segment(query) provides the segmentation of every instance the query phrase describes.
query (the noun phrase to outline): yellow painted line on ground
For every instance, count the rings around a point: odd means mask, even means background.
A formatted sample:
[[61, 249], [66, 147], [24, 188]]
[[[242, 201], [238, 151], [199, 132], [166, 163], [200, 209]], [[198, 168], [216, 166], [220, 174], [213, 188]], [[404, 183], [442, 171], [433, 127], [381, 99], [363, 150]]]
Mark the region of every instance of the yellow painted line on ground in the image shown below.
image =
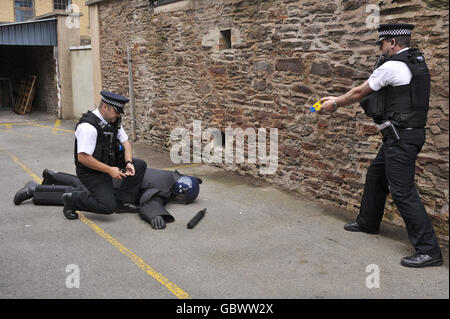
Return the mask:
[[110, 243], [123, 254], [125, 255], [133, 262], [142, 270], [168, 289], [170, 291], [177, 297], [180, 299], [189, 299], [190, 297], [188, 293], [184, 291], [165, 277], [165, 276], [155, 270], [141, 259], [140, 257], [135, 254], [126, 247], [116, 240], [102, 229], [90, 220], [82, 213], [78, 211], [78, 215], [81, 221], [87, 225], [101, 237], [108, 241]]
[[[153, 278], [169, 290], [179, 299], [189, 299], [190, 295], [160, 273], [156, 271], [139, 257], [93, 222], [82, 213], [77, 211], [80, 220], [84, 223], [99, 235], [110, 243], [123, 254], [126, 256], [142, 270]], [[42, 183], [42, 179], [35, 175], [31, 170], [18, 160], [16, 156], [0, 147], [0, 150], [6, 154], [17, 164], [23, 169], [38, 183]]]
[[50, 129], [52, 130], [52, 133], [57, 134], [55, 133], [59, 131], [64, 132], [73, 133], [76, 131], [68, 129], [63, 129], [59, 128], [61, 121], [62, 120], [56, 120], [54, 126], [50, 126], [39, 124], [33, 121], [24, 122], [8, 123], [1, 123], [0, 126], [5, 126], [8, 128], [9, 128], [14, 125], [26, 125], [40, 127]]
[[56, 120], [54, 126], [49, 126], [41, 124], [39, 124], [33, 121], [25, 122], [8, 123], [4, 123], [0, 124], [0, 126], [6, 126], [7, 128], [11, 128], [11, 126], [16, 125], [26, 125], [40, 127], [44, 128], [51, 129], [53, 134], [55, 134], [59, 131], [64, 132], [73, 133], [76, 131], [68, 129], [63, 129], [59, 127], [61, 123], [61, 120]]
[[8, 126], [10, 127], [14, 125], [18, 125], [27, 124], [27, 122], [14, 122], [12, 123], [0, 123], [0, 126], [5, 126], [9, 127]]
[[[9, 130], [11, 129], [7, 127], [7, 129], [5, 129], [1, 128], [0, 131], [1, 132], [10, 134], [14, 134], [14, 133], [18, 134], [18, 133], [13, 131], [14, 130]], [[32, 138], [34, 136], [27, 134], [21, 134], [19, 133], [21, 135], [28, 138]]]
[[52, 129], [52, 133], [54, 131], [59, 131], [64, 132], [73, 133], [76, 131], [67, 129], [62, 129], [57, 127], [53, 127], [36, 123], [29, 123], [29, 125], [39, 127], [50, 129]]
[[4, 152], [6, 154], [17, 164], [23, 169], [38, 183], [42, 183], [42, 179], [36, 175], [26, 166], [21, 162], [19, 161], [17, 157], [4, 149], [0, 147], [0, 150]]
[[59, 120], [56, 120], [54, 125], [54, 129], [52, 129], [52, 134], [58, 134], [57, 130], [55, 129], [58, 129], [60, 127], [61, 121], [62, 120], [57, 119]]

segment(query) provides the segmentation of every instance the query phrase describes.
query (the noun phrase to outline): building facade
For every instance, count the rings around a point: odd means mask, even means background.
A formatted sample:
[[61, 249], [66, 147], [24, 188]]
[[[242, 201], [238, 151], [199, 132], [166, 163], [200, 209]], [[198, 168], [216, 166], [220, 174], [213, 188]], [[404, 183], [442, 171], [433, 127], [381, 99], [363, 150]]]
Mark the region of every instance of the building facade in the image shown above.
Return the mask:
[[[217, 164], [227, 169], [258, 178], [333, 206], [337, 206], [358, 213], [367, 167], [382, 142], [372, 122], [357, 104], [341, 108], [331, 115], [311, 113], [308, 108], [322, 96], [339, 95], [364, 82], [369, 76], [378, 55], [376, 23], [406, 22], [415, 24], [412, 46], [418, 46], [426, 57], [432, 76], [431, 106], [427, 128], [427, 141], [417, 161], [417, 186], [439, 235], [448, 239], [448, 222], [449, 124], [448, 1], [413, 0], [405, 1], [348, 0], [344, 1], [288, 0], [219, 0], [149, 1], [92, 0], [87, 2], [99, 28], [91, 46], [96, 48], [100, 87], [128, 96], [129, 88], [126, 48], [132, 48], [134, 93], [135, 97], [136, 129], [138, 140], [169, 151], [175, 143], [170, 139], [173, 128], [180, 127], [193, 134], [193, 121], [201, 121], [203, 129], [216, 128], [223, 132], [227, 128], [278, 128], [278, 165], [275, 174], [261, 175], [257, 164], [245, 163], [233, 165]], [[388, 201], [385, 218], [394, 223], [403, 224], [392, 201]], [[129, 116], [125, 116], [125, 125], [131, 125]]]
[[0, 23], [22, 22], [53, 13], [64, 12], [69, 8], [71, 12], [79, 13], [81, 14], [80, 21], [80, 36], [86, 40], [89, 39], [89, 25], [88, 8], [85, 4], [86, 0], [0, 0]]

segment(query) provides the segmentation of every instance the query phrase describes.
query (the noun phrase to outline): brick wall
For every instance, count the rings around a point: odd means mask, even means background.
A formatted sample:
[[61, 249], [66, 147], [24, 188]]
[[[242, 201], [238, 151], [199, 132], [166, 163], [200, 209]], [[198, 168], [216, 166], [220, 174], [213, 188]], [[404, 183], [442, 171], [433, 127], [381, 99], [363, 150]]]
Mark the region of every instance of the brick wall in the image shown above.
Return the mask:
[[[260, 176], [257, 165], [247, 164], [223, 167], [248, 174], [329, 204], [340, 206], [357, 213], [361, 199], [367, 166], [376, 153], [381, 141], [372, 124], [357, 104], [341, 108], [333, 115], [311, 114], [307, 108], [322, 96], [340, 94], [366, 81], [379, 52], [374, 43], [378, 33], [366, 25], [373, 14], [372, 8], [380, 1], [365, 0], [330, 1], [258, 0], [253, 1], [223, 0], [188, 1], [185, 9], [165, 12], [161, 7], [152, 9], [145, 0], [122, 1], [108, 0], [100, 3], [102, 82], [104, 88], [128, 95], [126, 48], [133, 47], [137, 132], [138, 139], [166, 150], [171, 148], [170, 133], [176, 126], [192, 129], [192, 120], [201, 120], [203, 126], [223, 130], [228, 127], [255, 128], [279, 128], [279, 162], [276, 174]], [[402, 1], [386, 0], [380, 10], [381, 22], [407, 22], [416, 24], [412, 44], [419, 46], [427, 59], [432, 76], [431, 106], [427, 128], [427, 141], [417, 162], [417, 186], [440, 237], [448, 238], [448, 86], [448, 1]], [[403, 225], [390, 199], [386, 211], [386, 219]], [[232, 49], [223, 49], [220, 30], [231, 29]], [[130, 122], [125, 116], [125, 126]]]
[[34, 108], [50, 114], [57, 115], [58, 113], [58, 99], [57, 90], [56, 67], [56, 63], [53, 57], [53, 47], [34, 47], [32, 53], [27, 56], [33, 56], [33, 64], [35, 67], [34, 73], [38, 75], [36, 86], [36, 91], [34, 103]]

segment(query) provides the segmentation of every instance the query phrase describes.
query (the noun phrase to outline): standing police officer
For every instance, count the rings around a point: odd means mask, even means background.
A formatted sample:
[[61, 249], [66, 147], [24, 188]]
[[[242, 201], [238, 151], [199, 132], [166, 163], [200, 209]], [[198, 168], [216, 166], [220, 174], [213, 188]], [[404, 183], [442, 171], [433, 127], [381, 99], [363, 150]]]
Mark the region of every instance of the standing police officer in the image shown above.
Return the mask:
[[[76, 128], [75, 137], [75, 149], [74, 153], [77, 175], [83, 185], [85, 185], [88, 191], [77, 191], [63, 194], [64, 207], [63, 212], [67, 219], [74, 219], [78, 217], [75, 210], [79, 210], [103, 214], [111, 214], [117, 210], [137, 209], [135, 205], [140, 187], [146, 168], [146, 163], [139, 159], [133, 159], [132, 147], [121, 124], [121, 116], [124, 112], [124, 105], [130, 100], [125, 97], [111, 92], [101, 91], [101, 101], [99, 107], [93, 111], [89, 111], [82, 116]], [[119, 189], [115, 192], [112, 184], [113, 179], [124, 179]]]
[[430, 75], [423, 56], [417, 49], [409, 49], [411, 32], [414, 26], [410, 24], [384, 24], [379, 27], [379, 38], [377, 42], [382, 53], [369, 79], [361, 85], [338, 97], [324, 97], [322, 109], [329, 112], [336, 110], [338, 106], [348, 105], [359, 101], [366, 114], [373, 118], [383, 136], [383, 144], [368, 169], [359, 215], [355, 222], [344, 225], [345, 230], [378, 234], [384, 211], [386, 196], [390, 193], [405, 223], [409, 238], [416, 251], [414, 255], [402, 258], [401, 265], [408, 267], [438, 266], [443, 264], [441, 252], [433, 228], [415, 185], [415, 164], [417, 157], [425, 142], [425, 129], [430, 93]]

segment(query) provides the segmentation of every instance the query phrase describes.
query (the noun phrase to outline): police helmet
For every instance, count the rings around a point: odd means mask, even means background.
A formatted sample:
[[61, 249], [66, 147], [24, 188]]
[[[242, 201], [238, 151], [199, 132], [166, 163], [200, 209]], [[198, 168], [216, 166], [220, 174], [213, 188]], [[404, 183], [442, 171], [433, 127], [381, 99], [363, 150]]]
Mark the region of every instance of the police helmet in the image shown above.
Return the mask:
[[197, 197], [199, 193], [199, 184], [201, 184], [201, 180], [191, 176], [181, 176], [173, 186], [172, 190], [175, 195], [175, 200], [183, 203], [188, 204], [194, 201]]

